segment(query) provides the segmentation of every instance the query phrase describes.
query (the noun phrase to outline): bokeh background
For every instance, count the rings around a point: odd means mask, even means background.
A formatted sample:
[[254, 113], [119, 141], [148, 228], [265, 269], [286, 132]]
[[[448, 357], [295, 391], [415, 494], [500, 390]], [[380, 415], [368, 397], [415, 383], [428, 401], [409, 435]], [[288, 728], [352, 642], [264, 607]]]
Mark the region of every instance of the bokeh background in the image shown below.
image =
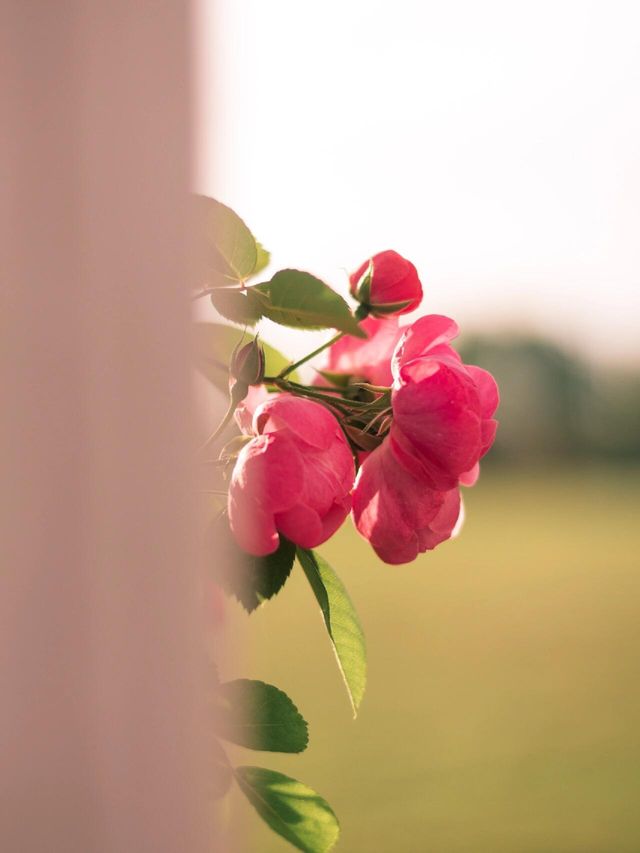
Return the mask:
[[[425, 286], [424, 312], [448, 313], [461, 323], [463, 355], [495, 373], [502, 390], [499, 435], [476, 488], [466, 491], [467, 521], [460, 537], [406, 567], [384, 567], [348, 525], [321, 551], [339, 572], [357, 606], [368, 638], [370, 680], [360, 716], [354, 723], [314, 601], [301, 572], [295, 572], [280, 596], [249, 618], [232, 603], [228, 618], [245, 647], [228, 674], [275, 682], [292, 696], [310, 723], [310, 749], [300, 757], [265, 756], [265, 763], [302, 779], [330, 799], [342, 822], [340, 850], [409, 853], [619, 853], [640, 851], [640, 525], [640, 21], [640, 6], [632, 2], [329, 2], [313, 4], [290, 0], [203, 0], [199, 13], [199, 189], [233, 206], [272, 253], [275, 268], [299, 265], [346, 293], [346, 273], [376, 251], [394, 247], [417, 264]], [[287, 849], [239, 800], [230, 801], [229, 820], [249, 833], [248, 849], [268, 853]], [[293, 356], [309, 350], [309, 336], [265, 324], [264, 338]]]

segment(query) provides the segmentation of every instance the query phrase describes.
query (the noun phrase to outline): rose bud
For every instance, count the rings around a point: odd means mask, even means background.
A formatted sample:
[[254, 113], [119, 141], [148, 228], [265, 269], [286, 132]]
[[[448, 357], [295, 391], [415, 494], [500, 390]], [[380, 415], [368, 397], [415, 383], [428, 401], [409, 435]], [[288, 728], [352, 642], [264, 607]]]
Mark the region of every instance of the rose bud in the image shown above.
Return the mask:
[[240, 547], [251, 554], [262, 556], [276, 551], [279, 545], [279, 532], [300, 547], [313, 548], [327, 540], [340, 526], [351, 509], [351, 491], [355, 474], [354, 460], [346, 439], [335, 417], [323, 406], [307, 399], [284, 394], [272, 396], [257, 408], [253, 417], [253, 431], [255, 436], [240, 452], [232, 475], [229, 492], [228, 510], [231, 530]]
[[421, 283], [414, 265], [392, 249], [377, 254], [362, 264], [350, 277], [350, 288], [352, 295], [374, 315], [399, 314], [411, 312], [420, 304], [423, 295]]
[[243, 346], [235, 349], [232, 355], [229, 370], [231, 377], [237, 381], [247, 386], [258, 385], [263, 381], [265, 370], [265, 356], [263, 347], [259, 344], [257, 338]]

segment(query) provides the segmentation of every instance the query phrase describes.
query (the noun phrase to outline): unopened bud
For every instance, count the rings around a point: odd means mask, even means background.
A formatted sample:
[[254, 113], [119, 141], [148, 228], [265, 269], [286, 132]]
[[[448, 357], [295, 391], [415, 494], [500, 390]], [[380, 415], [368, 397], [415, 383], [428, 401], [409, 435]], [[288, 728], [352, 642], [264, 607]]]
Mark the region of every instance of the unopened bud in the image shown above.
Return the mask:
[[263, 381], [265, 373], [265, 356], [263, 347], [259, 344], [256, 338], [240, 348], [235, 350], [231, 358], [230, 369], [230, 376], [238, 382], [245, 386], [258, 385]]
[[415, 266], [392, 249], [377, 254], [362, 264], [350, 277], [350, 287], [352, 295], [361, 303], [361, 308], [366, 308], [368, 313], [378, 316], [405, 314], [417, 308], [422, 299], [422, 286]]

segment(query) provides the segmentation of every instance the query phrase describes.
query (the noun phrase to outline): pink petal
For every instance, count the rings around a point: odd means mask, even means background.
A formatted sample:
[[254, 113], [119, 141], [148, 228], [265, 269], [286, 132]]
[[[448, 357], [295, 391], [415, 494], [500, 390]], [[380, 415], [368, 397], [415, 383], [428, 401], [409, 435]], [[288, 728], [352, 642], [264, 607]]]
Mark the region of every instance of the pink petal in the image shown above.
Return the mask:
[[262, 403], [271, 398], [275, 398], [276, 395], [270, 395], [263, 384], [258, 386], [250, 386], [246, 397], [241, 402], [236, 409], [234, 415], [236, 422], [243, 433], [249, 435], [253, 433], [253, 418], [255, 411]]
[[429, 544], [423, 546], [430, 523], [436, 517], [444, 499], [443, 493], [428, 488], [423, 481], [414, 477], [399, 461], [394, 452], [392, 441], [388, 439], [369, 455], [359, 472], [353, 497], [353, 514], [355, 525], [362, 536], [368, 540], [380, 558], [387, 563], [394, 564], [410, 562]]
[[[397, 317], [377, 318], [370, 316], [359, 324], [369, 336], [365, 340], [346, 335], [329, 348], [325, 364], [319, 369], [362, 377], [373, 384], [380, 385], [390, 385], [392, 380], [391, 369], [391, 357], [402, 332], [399, 326]], [[323, 381], [321, 376], [317, 382]]]
[[493, 376], [487, 371], [479, 367], [472, 365], [465, 365], [466, 370], [474, 382], [480, 399], [481, 413], [483, 418], [491, 418], [495, 412], [499, 404], [499, 390], [496, 382]]
[[[456, 360], [460, 360], [456, 352], [449, 346], [449, 342], [459, 334], [459, 328], [453, 320], [445, 316], [439, 315], [428, 315], [417, 320], [406, 329], [395, 350], [392, 360], [392, 372], [395, 380], [399, 379], [401, 368], [408, 362], [419, 357], [437, 354], [441, 356], [446, 353]], [[433, 349], [445, 346], [445, 350], [434, 353]]]
[[274, 552], [279, 545], [273, 514], [293, 507], [300, 498], [300, 485], [303, 475], [303, 465], [301, 455], [291, 440], [285, 435], [269, 435], [256, 437], [244, 447], [239, 455], [233, 472], [229, 489], [228, 511], [231, 529], [240, 547], [256, 556]]
[[240, 548], [250, 554], [257, 556], [263, 556], [275, 552], [279, 545], [279, 537], [275, 524], [273, 514], [264, 510], [258, 502], [246, 498], [236, 501], [230, 494], [228, 505], [229, 521], [233, 535]]
[[468, 471], [460, 475], [460, 483], [468, 487], [472, 487], [477, 481], [479, 477], [480, 470], [480, 466], [477, 461], [476, 464]]
[[289, 394], [280, 394], [259, 406], [254, 415], [253, 426], [256, 433], [260, 434], [273, 433], [286, 429], [309, 445], [317, 448], [326, 449], [331, 445], [340, 429], [336, 418], [321, 404]]
[[428, 527], [420, 532], [420, 551], [431, 550], [451, 537], [457, 524], [461, 509], [460, 491], [456, 488], [444, 493], [443, 503], [435, 517], [430, 523]]
[[459, 371], [441, 364], [436, 372], [419, 382], [413, 382], [403, 386], [393, 392], [394, 430], [397, 441], [405, 452], [416, 459], [416, 463], [433, 489], [448, 490], [455, 486], [461, 474], [471, 469], [479, 457], [481, 446], [481, 420], [478, 412], [479, 404], [477, 393], [472, 382]]
[[323, 541], [323, 529], [320, 517], [316, 511], [308, 506], [298, 504], [285, 512], [278, 513], [275, 518], [278, 529], [288, 538], [303, 548], [314, 548]]

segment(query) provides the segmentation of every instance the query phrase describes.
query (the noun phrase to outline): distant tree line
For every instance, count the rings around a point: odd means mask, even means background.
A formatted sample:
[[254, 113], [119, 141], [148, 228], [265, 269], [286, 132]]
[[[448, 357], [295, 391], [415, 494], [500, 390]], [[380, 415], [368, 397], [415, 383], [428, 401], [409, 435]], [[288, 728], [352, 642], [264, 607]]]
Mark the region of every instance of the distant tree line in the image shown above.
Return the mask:
[[460, 350], [466, 362], [477, 364], [491, 371], [497, 379], [501, 389], [501, 405], [497, 413], [500, 423], [497, 440], [490, 456], [497, 462], [520, 464], [558, 459], [631, 460], [640, 459], [640, 369], [591, 366], [583, 359], [546, 340], [517, 336], [479, 337], [463, 339]]

